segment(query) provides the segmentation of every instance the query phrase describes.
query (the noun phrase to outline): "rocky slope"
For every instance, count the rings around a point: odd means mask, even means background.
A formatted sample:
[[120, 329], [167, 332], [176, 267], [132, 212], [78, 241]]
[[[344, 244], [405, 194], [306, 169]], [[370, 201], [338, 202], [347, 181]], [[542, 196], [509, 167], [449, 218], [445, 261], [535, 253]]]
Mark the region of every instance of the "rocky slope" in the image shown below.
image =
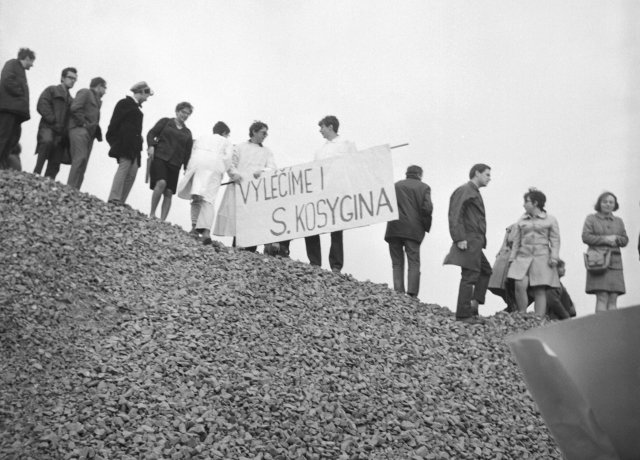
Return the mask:
[[130, 208], [113, 206], [63, 185], [24, 173], [0, 171], [0, 454], [1, 458], [299, 459], [492, 459], [561, 458], [504, 342], [505, 335], [541, 324], [536, 318], [498, 314], [484, 327], [457, 324], [448, 310], [400, 296], [383, 285], [361, 282], [298, 262], [201, 245], [177, 227], [151, 220]]

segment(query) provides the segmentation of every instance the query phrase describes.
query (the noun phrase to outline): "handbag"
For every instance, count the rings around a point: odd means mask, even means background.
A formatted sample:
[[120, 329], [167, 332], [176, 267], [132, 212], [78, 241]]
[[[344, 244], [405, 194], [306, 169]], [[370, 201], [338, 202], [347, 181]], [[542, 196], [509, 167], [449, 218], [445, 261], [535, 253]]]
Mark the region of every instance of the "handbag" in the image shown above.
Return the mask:
[[585, 267], [587, 271], [593, 274], [601, 274], [605, 272], [609, 267], [610, 263], [611, 253], [610, 249], [601, 250], [590, 248], [584, 253], [584, 257]]

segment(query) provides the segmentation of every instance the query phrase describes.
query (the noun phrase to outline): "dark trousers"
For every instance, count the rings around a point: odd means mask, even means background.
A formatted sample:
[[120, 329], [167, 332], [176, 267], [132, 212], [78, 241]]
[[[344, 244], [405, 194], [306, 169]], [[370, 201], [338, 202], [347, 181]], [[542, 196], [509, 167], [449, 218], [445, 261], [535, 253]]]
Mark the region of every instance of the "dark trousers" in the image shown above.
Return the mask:
[[61, 154], [58, 150], [60, 149], [60, 143], [59, 136], [55, 136], [52, 130], [48, 129], [41, 129], [38, 134], [38, 148], [36, 164], [34, 170], [34, 174], [41, 174], [45, 161], [47, 161], [47, 166], [45, 172], [45, 177], [55, 179], [60, 169], [61, 159]]
[[9, 166], [9, 156], [19, 142], [21, 134], [21, 123], [20, 118], [15, 115], [10, 113], [0, 112], [0, 169], [7, 169]]
[[[339, 272], [342, 269], [344, 260], [343, 245], [343, 231], [337, 231], [335, 232], [331, 232], [331, 243], [329, 255], [329, 262], [331, 270]], [[322, 266], [321, 244], [320, 235], [314, 235], [305, 238], [306, 252], [311, 265]]]
[[405, 253], [408, 263], [407, 294], [413, 297], [417, 297], [420, 285], [420, 247], [421, 243], [413, 240], [400, 238], [390, 238], [388, 242], [390, 255], [392, 263], [394, 290], [403, 293], [405, 292], [404, 275], [404, 271]]
[[483, 253], [481, 253], [481, 266], [479, 271], [462, 268], [457, 304], [456, 318], [466, 318], [479, 314], [471, 305], [471, 301], [474, 300], [479, 304], [485, 304], [485, 296], [490, 276], [492, 272], [491, 266], [487, 260]]

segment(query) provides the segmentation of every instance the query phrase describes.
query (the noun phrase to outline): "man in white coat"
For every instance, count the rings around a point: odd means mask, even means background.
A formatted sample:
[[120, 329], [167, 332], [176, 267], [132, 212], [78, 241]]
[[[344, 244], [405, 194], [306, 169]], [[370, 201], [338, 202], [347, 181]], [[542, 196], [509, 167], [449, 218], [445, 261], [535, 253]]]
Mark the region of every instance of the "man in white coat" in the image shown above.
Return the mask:
[[[326, 140], [325, 144], [316, 152], [314, 160], [318, 161], [343, 155], [351, 154], [356, 152], [356, 148], [354, 143], [344, 139], [338, 135], [339, 125], [338, 119], [332, 115], [328, 115], [319, 121], [320, 133]], [[329, 262], [331, 270], [336, 273], [340, 273], [342, 269], [344, 261], [343, 240], [343, 231], [331, 232], [331, 244], [329, 254]], [[322, 264], [320, 235], [312, 235], [305, 238], [306, 251], [311, 265], [321, 266]]]

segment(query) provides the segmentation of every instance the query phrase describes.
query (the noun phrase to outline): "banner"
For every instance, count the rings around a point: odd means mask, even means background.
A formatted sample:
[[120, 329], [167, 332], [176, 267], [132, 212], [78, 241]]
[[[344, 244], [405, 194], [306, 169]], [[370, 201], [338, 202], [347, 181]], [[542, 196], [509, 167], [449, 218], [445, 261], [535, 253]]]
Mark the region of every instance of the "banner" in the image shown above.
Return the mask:
[[319, 161], [266, 172], [258, 179], [234, 185], [236, 189], [236, 245], [243, 247], [299, 238], [307, 236], [369, 225], [397, 219], [398, 215], [390, 150], [388, 144], [345, 155]]

